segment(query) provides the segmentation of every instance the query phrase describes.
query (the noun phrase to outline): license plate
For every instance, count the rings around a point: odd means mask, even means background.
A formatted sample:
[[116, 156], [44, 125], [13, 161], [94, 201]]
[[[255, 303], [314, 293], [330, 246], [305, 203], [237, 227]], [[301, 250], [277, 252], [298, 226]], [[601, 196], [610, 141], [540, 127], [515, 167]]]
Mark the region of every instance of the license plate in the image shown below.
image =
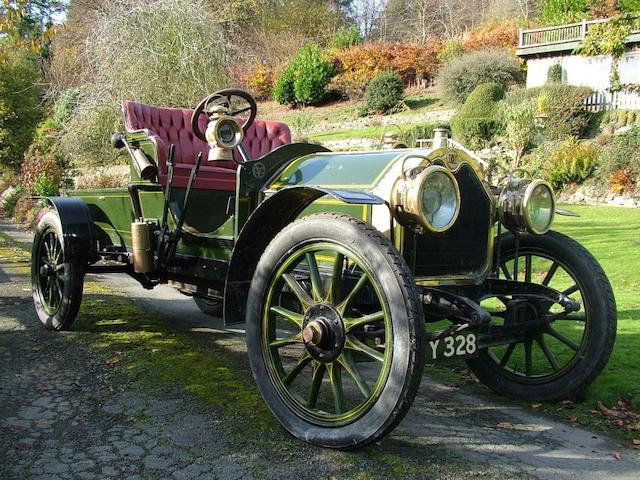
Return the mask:
[[440, 360], [465, 357], [467, 358], [476, 356], [478, 351], [477, 344], [477, 336], [475, 332], [470, 331], [452, 335], [435, 340], [428, 340], [427, 345], [427, 354], [426, 358], [427, 362], [432, 362]]

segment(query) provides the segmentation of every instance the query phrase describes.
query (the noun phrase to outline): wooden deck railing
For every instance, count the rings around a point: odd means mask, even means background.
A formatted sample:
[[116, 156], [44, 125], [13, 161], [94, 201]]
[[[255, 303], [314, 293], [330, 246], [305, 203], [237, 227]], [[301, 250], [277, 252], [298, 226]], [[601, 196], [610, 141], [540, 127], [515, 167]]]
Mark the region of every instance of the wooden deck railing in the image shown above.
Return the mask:
[[[586, 21], [585, 22], [535, 29], [520, 30], [520, 34], [519, 49], [531, 47], [550, 45], [579, 41], [585, 38], [591, 26], [597, 24], [605, 22], [607, 20], [600, 20]], [[632, 32], [640, 34], [640, 30]]]

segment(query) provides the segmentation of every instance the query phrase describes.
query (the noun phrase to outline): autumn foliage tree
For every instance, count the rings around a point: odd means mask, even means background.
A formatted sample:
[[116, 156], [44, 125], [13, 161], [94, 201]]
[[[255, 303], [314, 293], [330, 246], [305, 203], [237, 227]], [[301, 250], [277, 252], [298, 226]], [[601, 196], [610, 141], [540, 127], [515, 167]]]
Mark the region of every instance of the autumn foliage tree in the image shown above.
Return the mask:
[[517, 20], [492, 20], [471, 31], [462, 43], [463, 48], [468, 51], [472, 51], [488, 49], [509, 49], [514, 50], [518, 47], [519, 25]]

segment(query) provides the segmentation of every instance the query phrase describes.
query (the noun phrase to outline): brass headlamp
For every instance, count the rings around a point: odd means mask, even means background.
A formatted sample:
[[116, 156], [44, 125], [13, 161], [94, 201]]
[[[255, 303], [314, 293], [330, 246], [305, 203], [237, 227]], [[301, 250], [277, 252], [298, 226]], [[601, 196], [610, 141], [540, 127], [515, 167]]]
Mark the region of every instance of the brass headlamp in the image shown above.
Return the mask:
[[538, 235], [543, 235], [550, 230], [555, 214], [555, 197], [552, 187], [546, 181], [517, 178], [511, 175], [507, 185], [502, 191], [499, 197], [499, 210], [501, 223], [509, 230], [515, 233], [523, 233], [528, 232]]
[[240, 145], [244, 138], [244, 132], [242, 128], [233, 117], [227, 115], [228, 109], [220, 104], [211, 109], [209, 113], [209, 121], [205, 135], [210, 148], [208, 159], [210, 161], [229, 161], [233, 160], [233, 149]]
[[395, 217], [401, 225], [412, 229], [421, 235], [428, 232], [435, 233], [441, 233], [450, 229], [455, 223], [460, 211], [460, 192], [458, 183], [451, 171], [440, 165], [431, 165], [421, 168], [413, 169], [408, 175], [403, 173], [392, 189], [391, 204]]

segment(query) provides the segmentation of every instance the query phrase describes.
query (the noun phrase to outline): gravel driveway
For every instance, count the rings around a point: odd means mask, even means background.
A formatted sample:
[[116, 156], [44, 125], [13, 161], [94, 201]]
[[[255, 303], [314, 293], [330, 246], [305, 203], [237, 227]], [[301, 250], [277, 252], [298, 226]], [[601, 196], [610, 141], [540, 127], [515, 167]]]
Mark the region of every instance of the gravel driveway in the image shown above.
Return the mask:
[[[28, 262], [23, 255], [7, 255], [4, 247], [0, 265], [0, 479], [100, 479], [104, 478], [151, 479], [219, 479], [281, 478], [322, 479], [435, 478], [452, 479], [475, 478], [512, 478], [637, 480], [640, 476], [639, 453], [621, 448], [615, 441], [490, 395], [455, 388], [425, 377], [413, 408], [397, 430], [383, 442], [359, 452], [338, 452], [312, 447], [292, 439], [279, 429], [267, 436], [240, 428], [210, 405], [170, 383], [144, 383], [109, 364], [114, 352], [94, 349], [84, 337], [73, 332], [51, 333], [41, 328], [31, 307]], [[167, 323], [182, 321], [192, 332], [208, 331], [224, 336], [228, 344], [241, 351], [243, 347], [242, 330], [225, 330], [198, 311], [192, 301], [164, 287], [147, 293], [132, 280], [106, 275], [99, 280], [111, 294], [124, 297]], [[29, 237], [3, 223], [0, 230], [22, 242]]]

